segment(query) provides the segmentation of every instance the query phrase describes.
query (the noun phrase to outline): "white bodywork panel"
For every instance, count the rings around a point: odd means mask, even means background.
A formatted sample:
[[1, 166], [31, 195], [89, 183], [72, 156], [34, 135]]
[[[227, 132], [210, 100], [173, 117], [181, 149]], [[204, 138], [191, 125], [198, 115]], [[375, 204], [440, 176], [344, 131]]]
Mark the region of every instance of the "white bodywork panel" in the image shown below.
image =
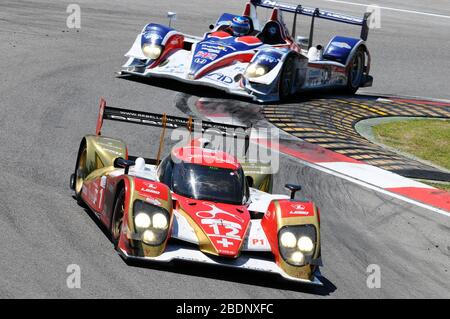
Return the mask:
[[[169, 62], [151, 69], [145, 69], [144, 73], [128, 71], [126, 73], [142, 76], [153, 76], [176, 79], [188, 83], [196, 83], [202, 85], [219, 88], [233, 94], [250, 97], [250, 94], [240, 86], [239, 81], [237, 83], [234, 79], [236, 75], [244, 73], [249, 63], [242, 63], [238, 62], [232, 65], [215, 70], [196, 80], [189, 78], [190, 62], [192, 59], [192, 52], [185, 50], [179, 50], [166, 59]], [[139, 36], [126, 56], [130, 58], [122, 68], [128, 68], [133, 61], [134, 58], [142, 59], [146, 59], [140, 47], [140, 38]]]
[[279, 267], [278, 267], [274, 261], [260, 258], [251, 257], [243, 255], [235, 259], [221, 259], [219, 262], [198, 250], [184, 247], [180, 245], [171, 245], [166, 248], [164, 253], [156, 257], [142, 257], [130, 256], [120, 248], [118, 252], [126, 258], [143, 260], [157, 262], [170, 262], [174, 260], [180, 260], [184, 261], [205, 263], [213, 265], [245, 269], [256, 271], [266, 272], [278, 274], [287, 279], [304, 283], [318, 285], [322, 285], [317, 276], [319, 276], [320, 272], [315, 273], [311, 280], [296, 278], [288, 275]]

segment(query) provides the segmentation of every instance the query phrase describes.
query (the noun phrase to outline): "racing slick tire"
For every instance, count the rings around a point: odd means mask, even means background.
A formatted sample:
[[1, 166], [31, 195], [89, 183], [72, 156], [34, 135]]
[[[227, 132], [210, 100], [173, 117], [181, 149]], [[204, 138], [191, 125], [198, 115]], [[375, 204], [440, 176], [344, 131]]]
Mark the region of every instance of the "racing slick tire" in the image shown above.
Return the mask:
[[364, 47], [359, 47], [352, 58], [348, 71], [347, 76], [348, 80], [347, 85], [345, 91], [350, 94], [355, 94], [363, 82], [365, 67], [365, 51]]
[[280, 78], [279, 87], [279, 97], [280, 101], [284, 101], [288, 99], [292, 94], [292, 89], [294, 84], [295, 76], [295, 62], [294, 57], [293, 55], [289, 55], [286, 59], [285, 63], [284, 63]]
[[70, 184], [71, 188], [75, 191], [75, 197], [79, 205], [84, 205], [81, 195], [82, 187], [84, 179], [87, 176], [86, 171], [87, 147], [86, 142], [87, 141], [83, 140], [80, 146], [76, 162], [75, 173], [71, 175], [70, 180]]
[[122, 230], [123, 219], [124, 215], [125, 195], [125, 189], [122, 187], [118, 193], [115, 201], [112, 215], [111, 220], [110, 230], [111, 234], [111, 240], [115, 248], [117, 249]]

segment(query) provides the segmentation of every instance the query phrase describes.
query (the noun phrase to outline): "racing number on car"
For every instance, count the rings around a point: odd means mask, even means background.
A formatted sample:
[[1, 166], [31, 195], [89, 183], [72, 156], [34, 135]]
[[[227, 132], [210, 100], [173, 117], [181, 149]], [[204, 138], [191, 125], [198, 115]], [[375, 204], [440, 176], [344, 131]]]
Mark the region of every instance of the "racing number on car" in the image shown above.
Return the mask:
[[[226, 211], [222, 210], [215, 206], [203, 202], [203, 204], [212, 208], [208, 211], [200, 211], [195, 214], [201, 219], [201, 223], [210, 227], [213, 233], [212, 235], [225, 236], [222, 240], [217, 242], [226, 247], [233, 245], [233, 243], [227, 240], [227, 238], [236, 240], [240, 240], [242, 239], [239, 233], [242, 228], [241, 224], [227, 220], [216, 218], [218, 214], [229, 216], [239, 222], [243, 222], [243, 219], [237, 216]], [[224, 235], [220, 230], [220, 227], [222, 227], [226, 230]]]

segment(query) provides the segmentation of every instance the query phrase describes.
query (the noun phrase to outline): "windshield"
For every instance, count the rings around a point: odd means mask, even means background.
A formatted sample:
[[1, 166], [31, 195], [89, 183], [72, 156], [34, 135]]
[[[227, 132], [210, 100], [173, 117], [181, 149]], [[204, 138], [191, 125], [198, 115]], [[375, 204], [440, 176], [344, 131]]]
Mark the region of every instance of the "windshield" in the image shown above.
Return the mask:
[[236, 170], [213, 167], [186, 163], [182, 162], [175, 165], [173, 169], [172, 180], [173, 191], [177, 194], [194, 199], [203, 200], [241, 205], [243, 202], [244, 175], [242, 169]]

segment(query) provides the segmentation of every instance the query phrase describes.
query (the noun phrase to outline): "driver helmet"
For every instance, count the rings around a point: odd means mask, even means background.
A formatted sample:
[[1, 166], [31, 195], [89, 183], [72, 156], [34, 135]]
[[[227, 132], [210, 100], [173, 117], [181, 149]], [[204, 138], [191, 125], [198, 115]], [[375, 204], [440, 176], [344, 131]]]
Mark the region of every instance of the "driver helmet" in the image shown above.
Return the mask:
[[231, 24], [231, 28], [234, 36], [244, 36], [250, 33], [250, 20], [248, 17], [242, 16], [238, 16], [234, 17]]

